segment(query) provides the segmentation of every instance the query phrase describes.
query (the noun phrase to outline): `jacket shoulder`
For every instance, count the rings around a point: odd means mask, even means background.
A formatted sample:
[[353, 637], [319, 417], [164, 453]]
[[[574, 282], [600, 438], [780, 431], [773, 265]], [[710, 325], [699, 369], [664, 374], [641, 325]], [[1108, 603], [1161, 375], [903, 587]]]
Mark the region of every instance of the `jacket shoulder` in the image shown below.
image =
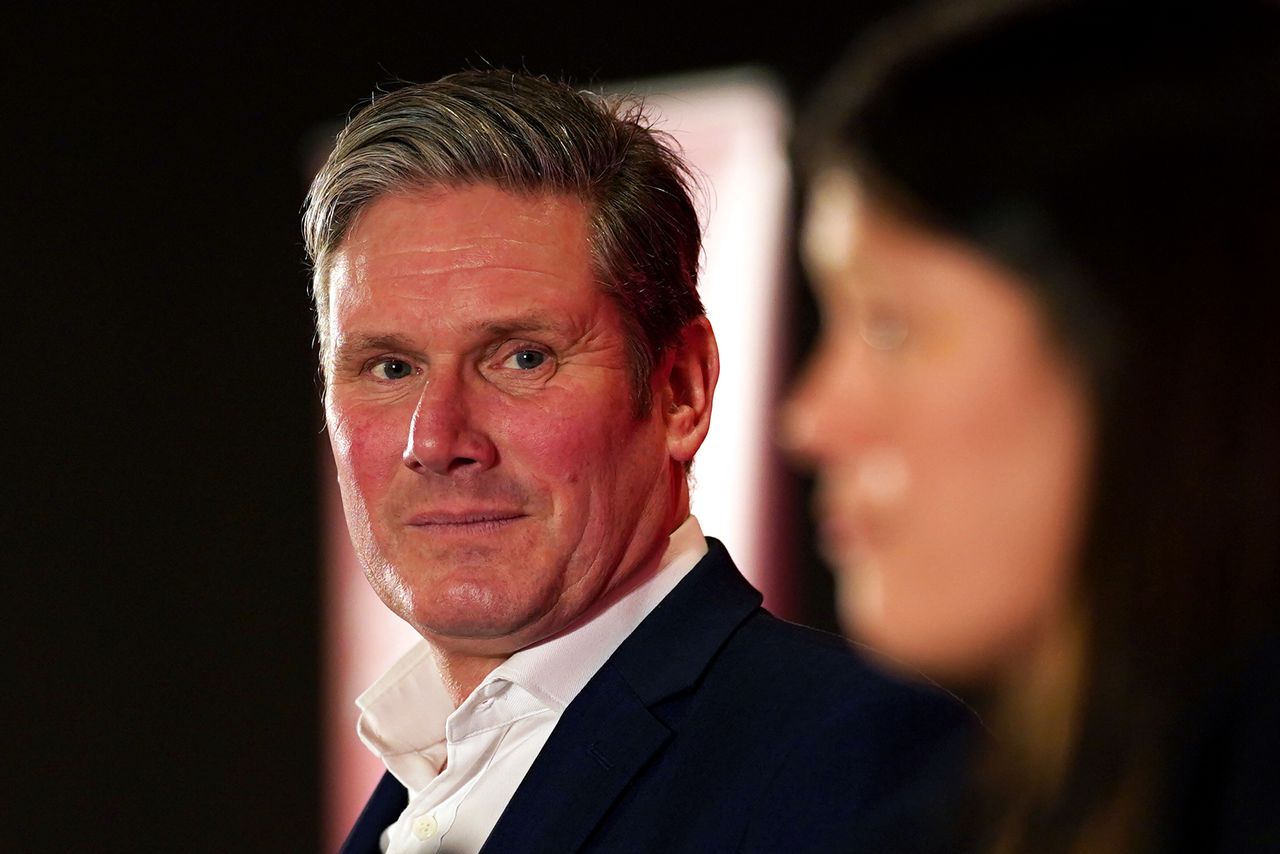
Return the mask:
[[900, 708], [904, 705], [936, 709], [940, 714], [973, 721], [975, 716], [957, 697], [919, 674], [912, 679], [890, 673], [870, 659], [868, 649], [839, 636], [782, 620], [762, 609], [744, 622], [724, 649], [718, 665], [726, 668], [751, 667], [757, 677], [767, 677], [778, 689], [796, 691], [802, 696], [819, 697], [828, 702], [838, 697], [848, 701], [839, 705], [869, 709], [885, 703]]

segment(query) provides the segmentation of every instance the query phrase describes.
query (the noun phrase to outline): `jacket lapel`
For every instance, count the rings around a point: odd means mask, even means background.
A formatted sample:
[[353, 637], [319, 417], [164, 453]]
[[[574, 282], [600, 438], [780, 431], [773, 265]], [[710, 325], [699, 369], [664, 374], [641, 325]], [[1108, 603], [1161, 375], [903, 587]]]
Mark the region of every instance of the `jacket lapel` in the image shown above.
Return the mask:
[[407, 790], [387, 771], [381, 778], [340, 850], [338, 854], [380, 854], [380, 839], [382, 832], [396, 821], [407, 806]]
[[652, 712], [655, 704], [693, 685], [737, 626], [759, 607], [761, 597], [738, 573], [721, 544], [709, 537], [710, 552], [632, 634], [570, 704], [482, 848], [487, 852], [517, 851], [556, 853], [578, 850], [638, 772], [672, 735], [672, 730]]
[[670, 736], [670, 731], [655, 719], [617, 674], [600, 672], [568, 708], [484, 845], [482, 851], [559, 854], [577, 849], [633, 776]]

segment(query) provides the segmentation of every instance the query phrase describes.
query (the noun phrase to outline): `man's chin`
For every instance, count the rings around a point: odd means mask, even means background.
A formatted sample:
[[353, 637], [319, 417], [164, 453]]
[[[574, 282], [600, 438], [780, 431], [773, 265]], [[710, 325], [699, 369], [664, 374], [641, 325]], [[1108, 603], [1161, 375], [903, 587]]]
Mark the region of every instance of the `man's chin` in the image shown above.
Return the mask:
[[437, 646], [455, 653], [486, 656], [509, 655], [548, 636], [552, 630], [548, 625], [546, 610], [537, 609], [532, 611], [516, 613], [456, 614], [429, 613], [416, 615], [411, 622], [422, 636]]

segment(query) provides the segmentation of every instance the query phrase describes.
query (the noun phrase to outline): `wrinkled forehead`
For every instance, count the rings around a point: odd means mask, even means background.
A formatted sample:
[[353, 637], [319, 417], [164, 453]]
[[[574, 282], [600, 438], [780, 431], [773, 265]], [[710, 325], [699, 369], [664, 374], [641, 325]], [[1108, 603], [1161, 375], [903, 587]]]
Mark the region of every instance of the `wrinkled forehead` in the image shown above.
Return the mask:
[[317, 281], [366, 275], [370, 262], [382, 264], [390, 246], [400, 252], [410, 243], [431, 241], [433, 250], [449, 250], [452, 263], [483, 265], [491, 262], [495, 253], [527, 254], [554, 245], [557, 251], [580, 250], [590, 259], [593, 254], [591, 211], [588, 204], [575, 194], [548, 190], [511, 191], [491, 182], [470, 183], [391, 189], [366, 201], [354, 215], [317, 269]]

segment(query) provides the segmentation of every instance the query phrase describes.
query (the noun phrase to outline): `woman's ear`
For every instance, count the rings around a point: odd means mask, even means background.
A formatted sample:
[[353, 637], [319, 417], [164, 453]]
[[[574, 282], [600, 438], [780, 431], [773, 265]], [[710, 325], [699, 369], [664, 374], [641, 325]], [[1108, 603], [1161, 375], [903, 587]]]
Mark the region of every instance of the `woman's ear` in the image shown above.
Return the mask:
[[713, 331], [706, 317], [700, 316], [689, 322], [684, 328], [669, 357], [671, 361], [662, 389], [655, 402], [663, 407], [663, 419], [666, 427], [668, 448], [672, 459], [685, 463], [690, 462], [706, 437], [709, 428], [713, 396], [719, 373], [718, 349]]

